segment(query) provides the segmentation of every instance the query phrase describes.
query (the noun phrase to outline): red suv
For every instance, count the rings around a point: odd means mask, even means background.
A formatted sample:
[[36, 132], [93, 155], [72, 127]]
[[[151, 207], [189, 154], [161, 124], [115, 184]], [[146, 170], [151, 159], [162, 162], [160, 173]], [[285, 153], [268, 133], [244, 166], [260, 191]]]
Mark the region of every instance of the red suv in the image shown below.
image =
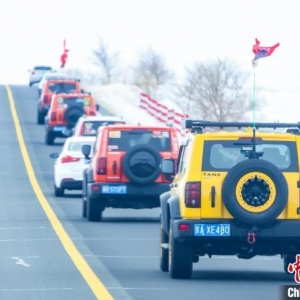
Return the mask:
[[44, 124], [44, 119], [47, 114], [50, 107], [51, 102], [53, 94], [66, 93], [80, 93], [84, 92], [81, 88], [80, 84], [78, 80], [68, 79], [57, 79], [55, 80], [50, 80], [46, 82], [39, 100], [37, 110], [37, 124]]
[[[176, 129], [165, 126], [153, 126], [153, 127], [125, 125], [110, 125], [99, 127], [92, 158], [89, 167], [84, 171], [83, 186], [83, 215], [90, 221], [101, 221], [103, 211], [106, 207], [117, 208], [129, 208], [136, 209], [160, 207], [160, 202], [159, 195], [170, 189], [170, 181], [173, 179], [161, 173], [161, 161], [163, 158], [176, 160], [178, 155], [179, 143]], [[83, 147], [83, 153], [87, 158], [90, 154], [91, 146]]]
[[48, 145], [52, 145], [56, 137], [64, 138], [68, 138], [68, 132], [72, 131], [79, 118], [83, 115], [91, 116], [95, 116], [99, 109], [99, 105], [95, 103], [94, 98], [89, 94], [57, 94], [53, 96], [48, 114], [45, 120], [45, 143]]

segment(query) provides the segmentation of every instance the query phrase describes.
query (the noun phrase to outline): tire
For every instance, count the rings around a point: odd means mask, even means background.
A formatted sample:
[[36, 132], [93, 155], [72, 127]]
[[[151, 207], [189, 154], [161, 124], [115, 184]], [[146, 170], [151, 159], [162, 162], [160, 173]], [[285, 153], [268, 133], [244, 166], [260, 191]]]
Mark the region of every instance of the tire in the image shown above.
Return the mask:
[[65, 120], [69, 126], [74, 127], [76, 124], [78, 120], [84, 113], [83, 107], [78, 105], [72, 105], [68, 107], [65, 112], [64, 115]]
[[89, 195], [87, 198], [87, 205], [86, 216], [88, 221], [93, 222], [100, 222], [102, 219], [102, 213], [103, 209], [99, 198], [91, 198]]
[[37, 113], [37, 124], [39, 124], [40, 125], [45, 123], [45, 119], [44, 121], [45, 117], [45, 115], [38, 110]]
[[248, 159], [237, 164], [228, 172], [224, 180], [222, 188], [222, 198], [225, 206], [229, 213], [237, 220], [246, 225], [265, 225], [274, 221], [286, 206], [288, 198], [288, 186], [285, 178], [280, 170], [274, 164], [262, 159]]
[[283, 259], [283, 265], [285, 273], [290, 274], [292, 274], [288, 272], [288, 268], [289, 264], [292, 264], [296, 262], [296, 255], [298, 254], [284, 254]]
[[54, 193], [55, 197], [63, 197], [64, 195], [64, 189], [62, 188], [57, 188], [55, 184], [54, 185]]
[[191, 243], [183, 242], [179, 242], [174, 239], [172, 231], [173, 224], [172, 219], [170, 224], [169, 243], [169, 273], [171, 278], [176, 279], [188, 279], [191, 277], [193, 269], [193, 249]]
[[48, 145], [52, 145], [54, 144], [55, 136], [50, 132], [46, 132], [45, 137], [45, 144]]
[[85, 218], [87, 217], [87, 201], [85, 197], [83, 195], [82, 200], [82, 217]]
[[[156, 180], [161, 173], [160, 164], [162, 159], [158, 151], [153, 147], [149, 145], [136, 145], [126, 152], [123, 158], [122, 163], [122, 169], [127, 178], [132, 182], [139, 184], [147, 184], [152, 182]], [[147, 163], [143, 162], [143, 160], [147, 160]], [[147, 175], [144, 177], [145, 173]]]
[[[160, 222], [160, 269], [164, 272], [168, 272], [169, 268], [169, 252], [168, 248], [163, 247], [162, 243], [163, 244], [168, 244], [169, 240], [169, 238], [168, 236], [163, 229], [162, 222], [162, 220]], [[162, 218], [162, 216], [160, 217]]]

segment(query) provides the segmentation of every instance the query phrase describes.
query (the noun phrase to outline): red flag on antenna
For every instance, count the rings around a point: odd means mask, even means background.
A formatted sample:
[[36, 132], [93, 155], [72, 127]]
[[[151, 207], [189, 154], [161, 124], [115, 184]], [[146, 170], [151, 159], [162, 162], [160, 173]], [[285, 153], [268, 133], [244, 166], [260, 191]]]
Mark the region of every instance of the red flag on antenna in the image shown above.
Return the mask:
[[64, 39], [63, 44], [63, 49], [64, 47], [63, 53], [60, 58], [61, 62], [61, 67], [62, 69], [65, 65], [68, 57], [68, 53], [69, 51], [70, 50], [66, 49], [66, 39]]
[[278, 43], [273, 46], [268, 47], [264, 47], [260, 46], [260, 41], [257, 39], [255, 39], [255, 46], [254, 44], [252, 50], [255, 55], [255, 56], [252, 62], [255, 63], [258, 59], [266, 57], [271, 55], [274, 51], [280, 44]]

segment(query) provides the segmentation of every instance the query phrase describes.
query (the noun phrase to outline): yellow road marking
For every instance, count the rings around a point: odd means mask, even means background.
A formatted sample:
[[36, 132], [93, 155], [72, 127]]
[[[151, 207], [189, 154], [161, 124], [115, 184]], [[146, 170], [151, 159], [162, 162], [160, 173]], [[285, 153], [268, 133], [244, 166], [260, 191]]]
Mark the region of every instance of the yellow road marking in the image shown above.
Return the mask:
[[110, 295], [108, 291], [90, 267], [77, 249], [55, 214], [44, 195], [40, 187], [34, 172], [28, 153], [24, 140], [13, 97], [12, 92], [9, 86], [6, 86], [11, 112], [13, 119], [17, 135], [18, 140], [25, 165], [26, 169], [30, 182], [38, 200], [41, 205], [51, 224], [66, 251], [77, 268], [86, 281], [89, 286], [97, 298], [103, 300], [113, 300], [112, 296]]

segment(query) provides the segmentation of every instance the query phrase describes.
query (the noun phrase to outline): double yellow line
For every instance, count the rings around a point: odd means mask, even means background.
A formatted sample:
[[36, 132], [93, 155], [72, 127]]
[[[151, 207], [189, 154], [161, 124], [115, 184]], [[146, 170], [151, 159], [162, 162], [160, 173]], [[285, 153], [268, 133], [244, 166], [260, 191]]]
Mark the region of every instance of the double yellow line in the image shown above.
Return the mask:
[[37, 198], [49, 220], [53, 228], [61, 242], [63, 246], [78, 270], [84, 278], [96, 297], [102, 300], [111, 300], [113, 299], [105, 287], [87, 263], [83, 257], [77, 249], [55, 214], [44, 195], [40, 187], [34, 172], [28, 153], [24, 140], [12, 93], [12, 92], [9, 86], [5, 86], [7, 91], [11, 112], [13, 119], [19, 144], [29, 179]]

